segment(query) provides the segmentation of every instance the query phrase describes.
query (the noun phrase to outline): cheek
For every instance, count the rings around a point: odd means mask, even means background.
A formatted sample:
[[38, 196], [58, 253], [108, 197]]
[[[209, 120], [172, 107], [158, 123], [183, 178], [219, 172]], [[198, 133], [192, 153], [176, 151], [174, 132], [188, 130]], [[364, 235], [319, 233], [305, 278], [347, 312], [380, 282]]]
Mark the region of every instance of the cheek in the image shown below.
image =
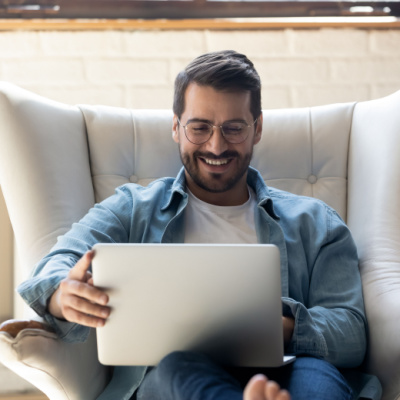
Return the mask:
[[194, 160], [195, 158], [193, 153], [195, 152], [189, 148], [187, 147], [189, 146], [182, 145], [182, 143], [179, 144], [180, 154], [183, 156], [188, 159]]
[[180, 139], [178, 135], [177, 140], [178, 146], [181, 157], [185, 156], [186, 158], [189, 154], [189, 152], [187, 147], [181, 137]]
[[246, 140], [246, 143], [238, 148], [235, 149], [242, 157], [249, 154], [250, 153], [252, 153], [253, 147], [253, 143], [251, 142], [247, 142]]

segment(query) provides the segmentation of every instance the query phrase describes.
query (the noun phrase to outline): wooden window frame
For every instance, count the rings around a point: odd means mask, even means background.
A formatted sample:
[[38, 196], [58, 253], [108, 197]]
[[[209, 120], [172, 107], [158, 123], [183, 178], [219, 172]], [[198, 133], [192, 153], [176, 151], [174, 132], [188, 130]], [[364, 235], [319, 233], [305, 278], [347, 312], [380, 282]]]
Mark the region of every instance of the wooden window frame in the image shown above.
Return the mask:
[[191, 20], [233, 18], [278, 18], [311, 17], [400, 17], [400, 0], [379, 0], [375, 1], [353, 0], [345, 0], [341, 1], [333, 0], [270, 0], [264, 1], [248, 0], [244, 1], [200, 0], [46, 0], [0, 0], [0, 19], [7, 19], [100, 19], [135, 19], [154, 20], [161, 19], [178, 20], [187, 19]]

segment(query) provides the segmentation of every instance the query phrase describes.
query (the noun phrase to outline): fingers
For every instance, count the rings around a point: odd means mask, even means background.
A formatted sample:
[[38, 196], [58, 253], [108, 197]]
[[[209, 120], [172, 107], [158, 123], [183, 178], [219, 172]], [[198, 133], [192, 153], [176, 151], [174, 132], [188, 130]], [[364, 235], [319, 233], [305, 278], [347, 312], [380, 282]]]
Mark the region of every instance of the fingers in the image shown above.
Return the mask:
[[70, 271], [68, 277], [75, 280], [82, 281], [86, 281], [87, 279], [87, 273], [95, 254], [94, 250], [89, 250], [91, 251], [86, 252], [76, 264]]
[[68, 279], [64, 279], [60, 284], [61, 296], [66, 295], [72, 295], [86, 300], [94, 304], [105, 306], [108, 302], [108, 296], [101, 290], [93, 286], [86, 282], [81, 282], [76, 280]]
[[[59, 314], [68, 321], [91, 327], [99, 327], [103, 326], [110, 313], [110, 308], [106, 306], [109, 300], [107, 294], [93, 285], [93, 281], [91, 274], [88, 270], [94, 257], [94, 251], [89, 251], [84, 255], [70, 271], [67, 278], [62, 281], [57, 291], [57, 296], [54, 296], [58, 304]], [[54, 315], [58, 316], [55, 312]]]
[[60, 283], [60, 301], [62, 313], [66, 320], [90, 327], [98, 327], [103, 326], [110, 313], [110, 308], [105, 305], [108, 303], [108, 296], [102, 291], [87, 283], [69, 279], [66, 279]]
[[68, 321], [78, 323], [85, 326], [94, 327], [103, 327], [110, 314], [110, 308], [105, 306], [101, 306], [79, 296], [70, 293], [68, 294], [64, 294], [62, 301], [62, 310], [64, 316]]

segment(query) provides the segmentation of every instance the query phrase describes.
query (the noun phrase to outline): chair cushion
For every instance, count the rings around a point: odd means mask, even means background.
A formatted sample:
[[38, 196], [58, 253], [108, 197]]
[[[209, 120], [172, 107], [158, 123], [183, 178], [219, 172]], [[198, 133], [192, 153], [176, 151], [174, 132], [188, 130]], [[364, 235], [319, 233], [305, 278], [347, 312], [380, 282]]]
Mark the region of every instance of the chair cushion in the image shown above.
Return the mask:
[[89, 400], [97, 398], [110, 380], [109, 369], [97, 362], [97, 354], [94, 330], [90, 335], [88, 343], [71, 345], [59, 340], [55, 334], [41, 329], [24, 329], [14, 338], [6, 332], [0, 332], [0, 361], [6, 366], [44, 392], [50, 399], [65, 400]]

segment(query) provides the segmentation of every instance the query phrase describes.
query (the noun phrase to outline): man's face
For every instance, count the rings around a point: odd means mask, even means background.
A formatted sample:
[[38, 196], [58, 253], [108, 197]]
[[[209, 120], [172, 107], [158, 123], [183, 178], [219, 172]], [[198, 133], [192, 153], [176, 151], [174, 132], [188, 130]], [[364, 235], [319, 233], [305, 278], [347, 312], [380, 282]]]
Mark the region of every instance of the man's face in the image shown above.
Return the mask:
[[[253, 151], [253, 146], [261, 140], [262, 118], [258, 119], [257, 124], [249, 129], [249, 135], [243, 143], [237, 144], [232, 144], [226, 141], [219, 127], [214, 128], [213, 135], [206, 143], [199, 145], [193, 144], [186, 138], [184, 129], [178, 122], [178, 118], [174, 115], [173, 138], [179, 145], [180, 154], [185, 170], [188, 187], [196, 196], [205, 201], [216, 204], [226, 205], [241, 201], [240, 199], [247, 190], [246, 178]], [[218, 91], [210, 86], [201, 86], [191, 82], [185, 93], [185, 109], [180, 119], [182, 126], [193, 120], [202, 120], [214, 125], [219, 126], [229, 121], [244, 121], [251, 126], [253, 122], [253, 117], [250, 111], [250, 92], [246, 91], [237, 92]]]

